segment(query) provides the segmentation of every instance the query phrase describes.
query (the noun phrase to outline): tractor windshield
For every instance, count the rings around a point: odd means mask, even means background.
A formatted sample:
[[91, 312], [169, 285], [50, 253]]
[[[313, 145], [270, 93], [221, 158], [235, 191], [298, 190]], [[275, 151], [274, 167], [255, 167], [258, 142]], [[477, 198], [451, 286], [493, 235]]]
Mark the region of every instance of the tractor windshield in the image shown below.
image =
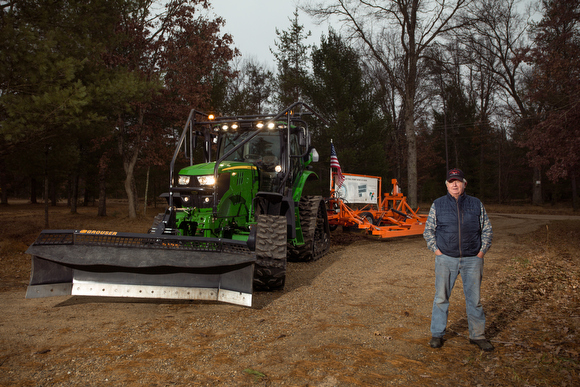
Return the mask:
[[[280, 135], [278, 131], [272, 132], [268, 132], [264, 131], [253, 138], [234, 153], [227, 157], [226, 160], [233, 161], [242, 161], [273, 166], [279, 163], [280, 153]], [[219, 157], [225, 154], [237, 145], [242, 142], [256, 132], [247, 131], [242, 133], [227, 133], [222, 135], [220, 146]]]

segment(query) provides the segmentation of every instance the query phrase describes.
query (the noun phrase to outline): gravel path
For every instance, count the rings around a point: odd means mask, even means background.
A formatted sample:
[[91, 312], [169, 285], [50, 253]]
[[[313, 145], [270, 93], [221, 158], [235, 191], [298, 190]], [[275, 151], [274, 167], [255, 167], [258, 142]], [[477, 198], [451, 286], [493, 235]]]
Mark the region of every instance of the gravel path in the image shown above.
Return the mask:
[[[163, 386], [173, 385], [212, 386], [320, 386], [434, 385], [441, 376], [441, 369], [433, 360], [437, 353], [428, 346], [430, 314], [434, 279], [432, 253], [428, 251], [421, 236], [380, 240], [364, 237], [347, 246], [334, 246], [330, 254], [315, 263], [289, 263], [286, 290], [273, 293], [254, 293], [254, 307], [248, 308], [215, 303], [146, 301], [77, 297], [63, 297], [24, 300], [25, 284], [9, 288], [0, 295], [0, 385], [35, 386], [43, 385], [74, 386], [132, 385]], [[494, 231], [494, 243], [486, 258], [483, 290], [484, 306], [486, 302], [485, 280], [493, 276], [518, 247], [514, 236], [544, 227], [549, 219], [536, 216], [490, 214]], [[457, 334], [446, 342], [444, 351], [470, 351], [475, 357], [480, 351], [468, 344], [461, 287], [459, 282], [451, 300], [450, 325]], [[332, 238], [340, 239], [347, 235], [337, 229]]]

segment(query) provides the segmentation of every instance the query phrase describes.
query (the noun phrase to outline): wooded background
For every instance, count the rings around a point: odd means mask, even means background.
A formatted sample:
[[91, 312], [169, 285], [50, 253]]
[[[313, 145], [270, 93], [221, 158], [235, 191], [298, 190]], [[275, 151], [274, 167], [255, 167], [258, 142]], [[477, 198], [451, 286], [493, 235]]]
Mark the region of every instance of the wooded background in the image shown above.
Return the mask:
[[[78, 205], [99, 204], [99, 215], [106, 215], [106, 198], [128, 198], [130, 217], [136, 217], [145, 197], [151, 200], [168, 189], [169, 163], [179, 134], [191, 108], [226, 115], [273, 113], [299, 99], [311, 105], [331, 122], [330, 127], [312, 126], [314, 143], [322, 159], [316, 167], [321, 180], [315, 190], [328, 197], [330, 144], [332, 138], [343, 172], [381, 176], [385, 192], [392, 178], [397, 178], [412, 207], [445, 194], [444, 179], [447, 168], [459, 167], [467, 174], [467, 193], [493, 203], [571, 204], [578, 209], [576, 181], [580, 152], [580, 6], [578, 0], [455, 0], [443, 2], [432, 0], [329, 0], [301, 5], [292, 16], [289, 30], [276, 30], [275, 69], [255, 59], [241, 58], [230, 35], [221, 32], [225, 20], [211, 13], [211, 1], [189, 0], [154, 1], [150, 0], [0, 0], [0, 176], [1, 204], [8, 204], [9, 198], [28, 198], [33, 204], [45, 198], [53, 204], [66, 199], [74, 213]], [[336, 26], [312, 46], [305, 44], [308, 33], [300, 22], [300, 11]]]

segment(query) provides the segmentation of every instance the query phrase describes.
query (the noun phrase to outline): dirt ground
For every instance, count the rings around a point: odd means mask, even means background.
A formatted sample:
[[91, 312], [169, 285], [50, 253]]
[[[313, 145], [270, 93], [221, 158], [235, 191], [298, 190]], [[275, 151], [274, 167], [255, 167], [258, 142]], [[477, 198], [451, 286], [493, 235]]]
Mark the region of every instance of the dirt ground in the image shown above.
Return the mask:
[[[254, 306], [249, 308], [217, 303], [76, 297], [24, 299], [30, 272], [30, 257], [23, 252], [44, 227], [44, 206], [15, 203], [0, 209], [0, 386], [319, 386], [438, 386], [580, 386], [580, 217], [537, 214], [513, 213], [512, 208], [488, 208], [494, 231], [494, 244], [486, 257], [482, 300], [487, 316], [487, 335], [497, 349], [487, 354], [469, 342], [460, 280], [452, 295], [448, 331], [443, 349], [431, 349], [428, 344], [434, 277], [434, 257], [421, 236], [381, 240], [355, 233], [334, 230], [332, 253], [313, 263], [289, 263], [285, 291], [254, 293]], [[124, 207], [112, 204], [107, 218], [96, 218], [96, 207], [80, 208], [78, 214], [70, 214], [65, 206], [50, 207], [50, 229], [97, 229], [145, 233], [157, 211], [152, 209], [135, 221], [126, 218]]]

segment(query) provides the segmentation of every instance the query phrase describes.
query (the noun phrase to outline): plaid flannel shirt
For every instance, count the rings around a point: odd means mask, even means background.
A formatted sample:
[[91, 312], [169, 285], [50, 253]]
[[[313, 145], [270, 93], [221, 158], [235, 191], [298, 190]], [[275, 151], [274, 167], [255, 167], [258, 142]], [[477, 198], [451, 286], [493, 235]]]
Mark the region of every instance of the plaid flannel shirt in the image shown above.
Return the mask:
[[[485, 254], [490, 249], [493, 235], [491, 224], [482, 202], [481, 204], [480, 226], [481, 234], [481, 246], [480, 251]], [[432, 203], [423, 235], [429, 249], [434, 252], [438, 249], [436, 242], [436, 237], [435, 232], [437, 224], [436, 223], [436, 212], [435, 205]]]

